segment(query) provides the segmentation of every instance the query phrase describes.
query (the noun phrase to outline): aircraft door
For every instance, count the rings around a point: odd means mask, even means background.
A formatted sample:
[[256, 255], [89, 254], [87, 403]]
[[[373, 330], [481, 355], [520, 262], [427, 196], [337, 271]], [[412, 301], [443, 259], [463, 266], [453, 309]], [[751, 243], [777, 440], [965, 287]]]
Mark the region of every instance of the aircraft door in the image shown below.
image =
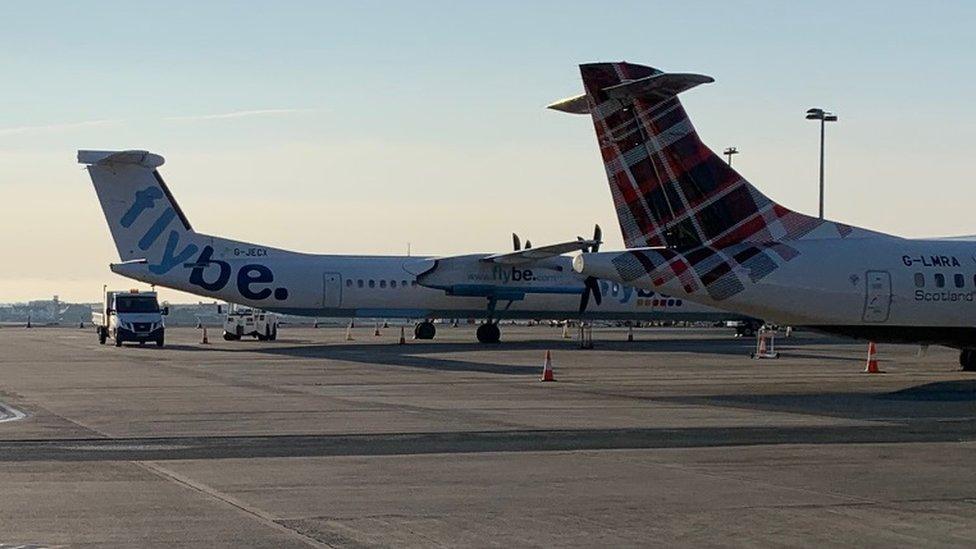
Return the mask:
[[342, 294], [342, 276], [338, 273], [328, 272], [324, 274], [323, 299], [323, 308], [339, 308], [341, 304]]
[[867, 271], [866, 276], [866, 289], [865, 304], [862, 318], [864, 322], [884, 322], [888, 319], [890, 311], [891, 293], [891, 281], [890, 274], [885, 271]]

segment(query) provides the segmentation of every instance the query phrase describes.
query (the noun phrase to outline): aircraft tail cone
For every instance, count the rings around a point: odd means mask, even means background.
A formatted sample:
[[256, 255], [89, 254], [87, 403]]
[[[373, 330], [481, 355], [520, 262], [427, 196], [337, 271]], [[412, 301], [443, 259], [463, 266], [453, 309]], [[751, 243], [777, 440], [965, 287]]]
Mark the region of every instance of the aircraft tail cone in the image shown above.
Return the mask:
[[403, 326], [401, 326], [400, 335], [398, 345], [402, 345], [406, 344], [405, 334], [405, 330]]
[[353, 341], [354, 339], [351, 332], [353, 325], [351, 322], [347, 327], [345, 338], [345, 341]]
[[554, 376], [551, 357], [551, 351], [547, 350], [545, 358], [541, 380], [539, 381], [546, 382], [555, 382]]
[[203, 326], [203, 331], [202, 335], [201, 344], [209, 344], [208, 333], [207, 328]]
[[875, 342], [871, 341], [868, 345], [868, 354], [866, 366], [864, 373], [876, 374], [884, 372], [879, 369], [878, 361], [876, 357], [877, 351]]

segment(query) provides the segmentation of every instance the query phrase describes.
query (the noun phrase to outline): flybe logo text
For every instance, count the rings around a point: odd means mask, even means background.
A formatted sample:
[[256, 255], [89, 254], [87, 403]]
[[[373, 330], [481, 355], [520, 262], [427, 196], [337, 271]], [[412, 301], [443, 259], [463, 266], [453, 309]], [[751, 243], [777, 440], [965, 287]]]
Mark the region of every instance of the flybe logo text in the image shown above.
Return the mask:
[[[226, 287], [232, 276], [232, 266], [227, 262], [212, 258], [214, 250], [207, 244], [193, 262], [188, 261], [201, 249], [195, 244], [189, 243], [181, 248], [181, 232], [169, 227], [177, 216], [173, 207], [168, 205], [140, 238], [137, 245], [143, 251], [149, 250], [169, 228], [165, 245], [158, 262], [150, 262], [148, 268], [151, 273], [164, 276], [179, 264], [190, 267], [189, 283], [210, 292], [216, 292]], [[277, 300], [285, 300], [288, 296], [288, 289], [281, 287], [272, 289], [268, 286], [274, 282], [274, 273], [269, 267], [259, 264], [248, 264], [240, 267], [237, 272], [236, 281], [237, 290], [245, 299], [258, 301], [273, 296]], [[155, 208], [157, 201], [164, 198], [165, 194], [160, 188], [151, 186], [136, 192], [133, 203], [119, 221], [124, 228], [130, 228], [137, 219], [148, 210]], [[218, 267], [213, 280], [208, 280], [204, 271], [211, 265]]]

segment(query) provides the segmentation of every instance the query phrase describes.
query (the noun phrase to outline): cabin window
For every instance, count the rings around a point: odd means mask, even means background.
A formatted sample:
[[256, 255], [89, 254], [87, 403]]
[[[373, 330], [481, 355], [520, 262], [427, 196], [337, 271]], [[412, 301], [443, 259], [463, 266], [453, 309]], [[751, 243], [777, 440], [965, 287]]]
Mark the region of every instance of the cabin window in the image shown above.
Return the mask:
[[353, 283], [352, 279], [347, 279], [346, 282], [346, 287], [352, 287]]
[[380, 280], [380, 288], [386, 288], [387, 284], [386, 280]]
[[963, 275], [958, 273], [954, 275], [954, 282], [956, 287], [959, 288], [963, 288], [965, 285], [965, 279]]
[[401, 286], [402, 288], [406, 288], [407, 286], [408, 285], [406, 280], [401, 280]]
[[936, 273], [934, 276], [935, 280], [935, 283], [938, 288], [944, 288], [946, 283], [944, 274], [940, 273]]
[[914, 283], [917, 288], [921, 288], [924, 287], [925, 283], [925, 278], [923, 273], [915, 273], [914, 276]]
[[362, 279], [358, 279], [357, 281], [357, 285], [359, 288], [363, 288], [364, 286], [364, 280]]
[[397, 286], [397, 281], [395, 280], [391, 280], [390, 283], [390, 287], [392, 288], [396, 288]]
[[416, 287], [418, 284], [416, 280], [411, 281], [411, 287]]
[[370, 288], [375, 288], [375, 281], [371, 279], [368, 282], [369, 289]]

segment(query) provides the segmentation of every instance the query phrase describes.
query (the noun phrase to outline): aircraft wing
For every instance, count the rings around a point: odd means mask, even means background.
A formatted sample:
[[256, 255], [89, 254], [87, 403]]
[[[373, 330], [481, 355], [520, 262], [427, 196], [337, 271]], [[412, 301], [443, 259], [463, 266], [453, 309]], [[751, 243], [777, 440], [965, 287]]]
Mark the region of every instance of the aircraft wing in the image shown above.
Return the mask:
[[524, 249], [511, 252], [489, 255], [482, 258], [480, 261], [510, 265], [526, 264], [575, 251], [584, 251], [599, 243], [597, 240], [575, 240], [533, 248]]

